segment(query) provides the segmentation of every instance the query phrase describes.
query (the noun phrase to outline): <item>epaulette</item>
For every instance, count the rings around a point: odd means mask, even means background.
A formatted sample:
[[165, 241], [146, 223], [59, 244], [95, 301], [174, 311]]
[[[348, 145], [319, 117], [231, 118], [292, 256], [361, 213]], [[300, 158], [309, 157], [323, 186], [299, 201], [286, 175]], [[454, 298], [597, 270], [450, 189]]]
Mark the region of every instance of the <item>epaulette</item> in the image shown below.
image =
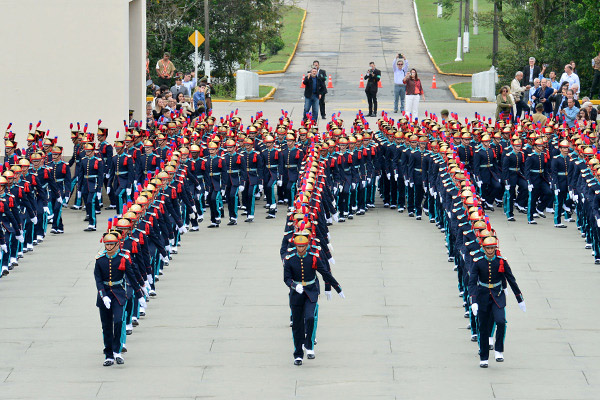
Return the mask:
[[473, 259], [474, 262], [481, 260], [484, 256], [482, 254], [482, 256], [474, 258]]
[[98, 252], [95, 258], [96, 259], [98, 259], [104, 256], [105, 254], [105, 250], [102, 250]]
[[[288, 260], [293, 256], [293, 254], [289, 254], [285, 256], [285, 259]], [[289, 249], [288, 250], [289, 252]]]

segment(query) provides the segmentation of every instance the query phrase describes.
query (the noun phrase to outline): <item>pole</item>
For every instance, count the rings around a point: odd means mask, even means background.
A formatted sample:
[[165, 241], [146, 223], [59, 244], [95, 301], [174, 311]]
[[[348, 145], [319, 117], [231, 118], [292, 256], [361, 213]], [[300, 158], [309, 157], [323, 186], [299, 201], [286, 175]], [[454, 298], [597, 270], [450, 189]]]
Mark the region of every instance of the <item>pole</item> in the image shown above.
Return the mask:
[[443, 7], [441, 1], [437, 3], [437, 18], [442, 18], [443, 16]]
[[210, 66], [209, 49], [210, 51], [209, 42], [209, 9], [208, 0], [204, 0], [205, 26], [205, 46], [204, 50], [205, 50], [204, 56], [205, 64], [205, 73], [207, 77], [209, 83], [211, 82], [210, 73]]
[[498, 27], [498, 1], [496, 0], [494, 2], [493, 30], [493, 37], [492, 60], [492, 65], [497, 68], [498, 42], [498, 34], [499, 36]]
[[462, 36], [461, 38], [462, 30], [462, 0], [459, 0], [459, 23], [458, 28], [457, 49], [457, 56], [455, 60], [455, 62], [463, 61], [462, 60], [461, 56], [462, 54]]
[[463, 49], [464, 53], [469, 53], [469, 27], [470, 23], [469, 19], [470, 5], [470, 0], [465, 0], [465, 11], [464, 26], [463, 45]]
[[196, 85], [194, 86], [198, 86], [199, 79], [198, 76], [198, 66], [199, 62], [198, 47], [198, 33], [199, 33], [196, 29], [195, 34], [195, 56], [194, 60], [195, 74], [194, 76], [196, 80]]
[[473, 23], [473, 33], [474, 35], [478, 35], [478, 0], [473, 0], [473, 18], [474, 16]]

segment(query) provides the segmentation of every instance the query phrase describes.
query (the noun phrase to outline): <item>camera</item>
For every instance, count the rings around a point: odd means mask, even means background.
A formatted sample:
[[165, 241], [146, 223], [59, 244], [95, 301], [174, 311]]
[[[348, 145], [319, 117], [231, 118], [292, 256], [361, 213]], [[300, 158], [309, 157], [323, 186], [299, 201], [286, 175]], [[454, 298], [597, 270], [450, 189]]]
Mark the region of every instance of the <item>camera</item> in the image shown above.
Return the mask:
[[549, 65], [550, 64], [544, 63], [543, 66], [545, 68], [547, 68]]
[[398, 57], [399, 59], [403, 59], [404, 57], [402, 53], [398, 53]]

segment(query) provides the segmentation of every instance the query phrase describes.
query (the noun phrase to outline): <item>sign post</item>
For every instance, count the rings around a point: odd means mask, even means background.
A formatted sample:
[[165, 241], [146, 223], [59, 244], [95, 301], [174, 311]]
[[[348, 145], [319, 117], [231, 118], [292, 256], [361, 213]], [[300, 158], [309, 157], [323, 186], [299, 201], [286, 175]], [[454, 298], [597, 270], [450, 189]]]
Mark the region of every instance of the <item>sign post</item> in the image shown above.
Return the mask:
[[199, 66], [198, 49], [199, 47], [204, 41], [205, 40], [201, 33], [197, 30], [196, 29], [188, 39], [194, 46], [195, 48], [195, 56], [194, 60], [195, 72], [196, 83], [197, 82], [199, 81], [198, 76], [198, 64]]

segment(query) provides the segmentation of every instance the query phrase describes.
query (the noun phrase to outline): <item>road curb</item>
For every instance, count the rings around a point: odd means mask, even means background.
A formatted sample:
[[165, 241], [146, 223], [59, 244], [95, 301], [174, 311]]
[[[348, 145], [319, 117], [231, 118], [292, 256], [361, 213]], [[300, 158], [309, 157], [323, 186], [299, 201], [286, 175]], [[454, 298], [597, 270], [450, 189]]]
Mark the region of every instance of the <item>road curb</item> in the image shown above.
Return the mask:
[[453, 87], [456, 83], [454, 84], [452, 84], [448, 87], [451, 93], [454, 97], [457, 100], [464, 101], [468, 103], [490, 103], [492, 102], [484, 101], [474, 101], [469, 98], [460, 97], [457, 93]]
[[268, 94], [261, 98], [256, 99], [236, 100], [218, 100], [216, 99], [211, 101], [214, 103], [222, 103], [237, 102], [241, 103], [242, 102], [265, 102], [273, 99], [273, 96], [277, 89], [276, 87], [272, 87], [272, 88]]

